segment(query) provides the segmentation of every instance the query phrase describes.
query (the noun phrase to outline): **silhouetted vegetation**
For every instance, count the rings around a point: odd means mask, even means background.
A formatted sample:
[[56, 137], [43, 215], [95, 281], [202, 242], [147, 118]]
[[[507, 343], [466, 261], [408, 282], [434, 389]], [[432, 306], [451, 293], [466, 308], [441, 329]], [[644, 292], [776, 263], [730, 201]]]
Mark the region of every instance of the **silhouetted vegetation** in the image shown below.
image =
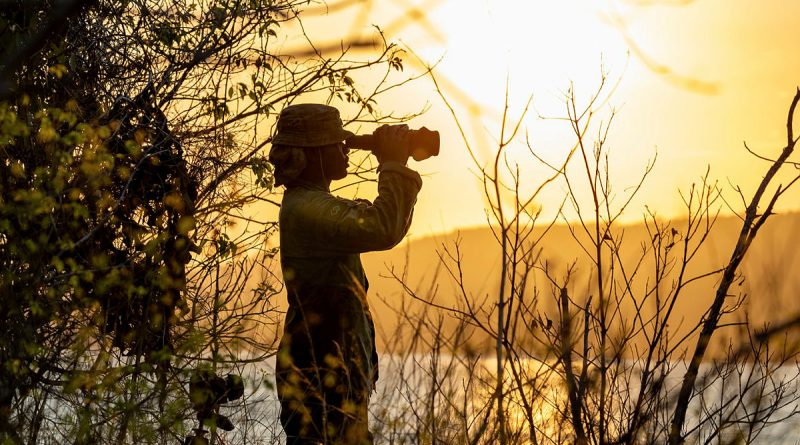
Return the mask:
[[[740, 189], [742, 209], [724, 202], [722, 187], [710, 179], [710, 172], [682, 195], [688, 217], [684, 220], [666, 221], [650, 210], [645, 216], [646, 237], [631, 237], [618, 220], [645, 183], [653, 164], [648, 163], [639, 182], [624, 185], [609, 168], [610, 148], [606, 142], [615, 113], [607, 105], [604, 76], [597, 92], [582, 106], [571, 87], [565, 95], [566, 114], [557, 120], [571, 127], [575, 143], [559, 164], [544, 159], [529, 139], [527, 154], [551, 173], [535, 181], [508, 149], [521, 127], [527, 107], [516, 120], [504, 113], [493, 158], [483, 162], [465, 136], [464, 142], [482, 176], [500, 266], [489, 291], [478, 294], [466, 284], [465, 258], [458, 241], [440, 246], [437, 273], [430, 287], [415, 287], [404, 270], [391, 270], [406, 297], [399, 304], [384, 296], [387, 305], [396, 308], [402, 330], [385, 342], [404, 346], [391, 350], [400, 371], [395, 384], [406, 403], [393, 402], [382, 426], [395, 443], [528, 443], [532, 444], [775, 443], [795, 428], [800, 398], [797, 315], [772, 313], [757, 322], [748, 304], [751, 299], [764, 305], [780, 296], [747, 288], [740, 264], [784, 193], [800, 179], [790, 158], [798, 140], [793, 125], [800, 89], [791, 101], [786, 122], [786, 144], [775, 158], [760, 156], [769, 165], [759, 186], [748, 199]], [[740, 232], [726, 261], [718, 265], [697, 260], [723, 208], [731, 209], [740, 218]], [[552, 227], [561, 221], [568, 229], [576, 258], [544, 249]], [[545, 220], [537, 196], [560, 188], [565, 198], [554, 219]], [[709, 295], [703, 314], [684, 311], [688, 291]], [[441, 297], [435, 283], [450, 279], [458, 295]], [[412, 438], [405, 442], [393, 434], [398, 423], [409, 425]], [[485, 339], [493, 339], [491, 354]]]
[[298, 23], [299, 0], [130, 1], [43, 0], [7, 2], [0, 13], [0, 31], [4, 45], [0, 91], [0, 325], [5, 331], [0, 343], [0, 431], [3, 443], [73, 442], [78, 443], [165, 443], [180, 440], [195, 417], [186, 391], [193, 368], [222, 372], [249, 361], [260, 361], [274, 351], [276, 320], [274, 296], [281, 286], [270, 274], [275, 250], [265, 242], [274, 229], [272, 221], [255, 221], [242, 210], [248, 203], [269, 202], [273, 176], [260, 150], [269, 143], [271, 114], [303, 94], [313, 93], [356, 104], [360, 119], [371, 121], [375, 94], [362, 96], [347, 73], [374, 66], [393, 71], [403, 66], [396, 48], [379, 40], [377, 55], [365, 60], [346, 61], [343, 47], [335, 58], [309, 53], [300, 58], [278, 52], [273, 45], [283, 27]]

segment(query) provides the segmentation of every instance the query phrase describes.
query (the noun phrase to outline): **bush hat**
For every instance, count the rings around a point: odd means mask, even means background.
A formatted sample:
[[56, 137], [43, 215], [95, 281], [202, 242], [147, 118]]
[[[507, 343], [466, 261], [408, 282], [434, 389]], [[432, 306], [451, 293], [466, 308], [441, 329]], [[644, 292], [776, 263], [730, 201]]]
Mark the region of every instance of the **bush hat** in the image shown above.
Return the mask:
[[334, 107], [321, 104], [296, 104], [284, 108], [280, 114], [277, 123], [277, 133], [272, 141], [272, 145], [285, 145], [299, 147], [314, 147], [338, 143], [354, 135], [353, 133], [343, 129], [339, 111]]

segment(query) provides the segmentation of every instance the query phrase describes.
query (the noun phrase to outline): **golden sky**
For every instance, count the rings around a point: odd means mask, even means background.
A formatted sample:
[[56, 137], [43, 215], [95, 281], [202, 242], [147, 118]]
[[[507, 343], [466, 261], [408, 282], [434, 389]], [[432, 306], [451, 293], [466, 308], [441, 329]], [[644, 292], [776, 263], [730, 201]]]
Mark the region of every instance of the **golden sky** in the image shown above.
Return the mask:
[[[475, 150], [488, 161], [494, 149], [507, 84], [510, 92], [510, 116], [515, 119], [530, 96], [534, 102], [523, 127], [537, 154], [555, 162], [564, 157], [574, 141], [565, 122], [540, 118], [564, 116], [563, 94], [572, 83], [579, 99], [598, 88], [602, 66], [611, 84], [619, 83], [597, 118], [605, 119], [612, 108], [617, 111], [610, 135], [612, 177], [619, 195], [636, 182], [648, 161], [658, 153], [657, 163], [639, 198], [624, 216], [629, 221], [640, 219], [645, 205], [666, 218], [682, 214], [679, 192], [701, 177], [710, 165], [712, 178], [719, 180], [732, 204], [739, 204], [730, 184], [737, 184], [749, 197], [768, 166], [745, 151], [743, 141], [763, 155], [777, 154], [784, 143], [787, 105], [800, 81], [800, 27], [796, 26], [800, 3], [795, 0], [641, 0], [637, 1], [563, 0], [556, 1], [512, 0], [383, 0], [351, 3], [351, 7], [307, 17], [306, 29], [312, 37], [333, 40], [372, 33], [372, 24], [382, 27], [389, 39], [407, 47], [427, 63], [438, 63], [436, 70]], [[412, 127], [426, 126], [441, 131], [442, 155], [419, 163], [409, 163], [425, 177], [410, 234], [413, 238], [483, 224], [486, 220], [485, 202], [475, 169], [451, 117], [429, 79], [423, 79], [407, 86], [380, 102], [381, 109], [400, 112], [430, 107], [424, 115], [411, 122]], [[508, 152], [520, 166], [524, 184], [534, 188], [544, 172], [525, 151], [524, 136]], [[537, 201], [546, 211], [553, 211], [563, 198], [563, 186], [556, 185]], [[784, 197], [783, 209], [800, 209], [800, 191]], [[411, 53], [407, 57], [407, 73], [416, 68]], [[361, 188], [362, 197], [373, 198], [375, 191]]]

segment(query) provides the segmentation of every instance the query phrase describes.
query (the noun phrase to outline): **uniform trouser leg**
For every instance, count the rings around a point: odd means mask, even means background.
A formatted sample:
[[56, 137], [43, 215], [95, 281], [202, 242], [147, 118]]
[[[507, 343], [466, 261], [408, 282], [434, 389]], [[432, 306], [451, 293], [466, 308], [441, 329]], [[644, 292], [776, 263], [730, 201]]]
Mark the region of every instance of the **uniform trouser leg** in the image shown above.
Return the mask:
[[298, 444], [315, 443], [358, 445], [373, 444], [368, 428], [368, 401], [375, 379], [374, 332], [366, 309], [360, 300], [346, 290], [327, 289], [325, 293], [290, 297], [290, 305], [277, 358], [277, 372], [278, 394], [281, 404], [281, 422], [290, 441]]
[[[367, 445], [373, 443], [368, 427], [368, 407], [370, 391], [364, 383], [363, 376], [350, 374], [358, 371], [346, 366], [338, 345], [331, 348], [323, 348], [322, 342], [314, 349], [308, 347], [301, 338], [284, 335], [278, 355], [276, 375], [278, 394], [281, 405], [280, 419], [287, 437], [287, 444], [307, 445], [320, 443], [329, 444]], [[322, 357], [317, 359], [317, 354], [308, 354], [312, 350], [318, 352], [327, 349]]]
[[324, 368], [299, 370], [296, 368], [291, 370], [282, 370], [278, 374], [278, 393], [281, 404], [281, 422], [287, 437], [287, 444], [303, 445], [320, 443], [357, 445], [372, 444], [372, 439], [368, 429], [368, 393], [358, 393], [341, 382], [346, 380], [339, 369]]

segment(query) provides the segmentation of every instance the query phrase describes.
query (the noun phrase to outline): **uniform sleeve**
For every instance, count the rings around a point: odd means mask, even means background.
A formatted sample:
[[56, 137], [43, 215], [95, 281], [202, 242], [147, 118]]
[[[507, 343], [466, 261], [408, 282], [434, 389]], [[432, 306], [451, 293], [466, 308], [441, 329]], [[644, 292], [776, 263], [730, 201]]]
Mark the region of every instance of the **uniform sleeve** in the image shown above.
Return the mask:
[[418, 173], [399, 163], [386, 162], [380, 169], [378, 183], [378, 196], [372, 203], [364, 200], [354, 201], [335, 197], [325, 193], [318, 194], [305, 205], [297, 216], [304, 232], [310, 237], [309, 241], [318, 246], [320, 251], [330, 254], [349, 254], [388, 249], [399, 243], [406, 234], [411, 222], [414, 207], [422, 182]]

